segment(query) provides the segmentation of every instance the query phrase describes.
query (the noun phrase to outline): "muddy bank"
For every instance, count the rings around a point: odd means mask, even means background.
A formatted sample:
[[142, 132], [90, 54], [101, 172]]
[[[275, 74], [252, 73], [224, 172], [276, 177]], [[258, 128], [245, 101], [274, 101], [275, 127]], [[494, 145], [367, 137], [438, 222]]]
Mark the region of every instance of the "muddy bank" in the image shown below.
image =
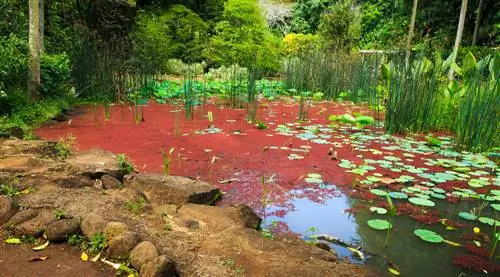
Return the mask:
[[[93, 150], [75, 155], [65, 160], [59, 158], [51, 143], [40, 141], [2, 140], [0, 144], [0, 183], [10, 187], [11, 197], [2, 196], [2, 207], [0, 216], [4, 237], [27, 235], [38, 237], [45, 233], [52, 241], [63, 241], [68, 235], [79, 233], [89, 237], [102, 231], [108, 242], [107, 247], [102, 253], [103, 257], [121, 259], [143, 250], [144, 245], [150, 245], [149, 260], [131, 263], [144, 276], [155, 276], [161, 272], [167, 276], [369, 276], [362, 267], [339, 261], [333, 253], [308, 244], [296, 238], [264, 238], [257, 229], [261, 220], [250, 208], [244, 205], [217, 207], [212, 206], [221, 195], [217, 188], [207, 183], [182, 177], [173, 177], [155, 174], [125, 174], [117, 167], [116, 158], [112, 153], [100, 150]], [[4, 272], [7, 266], [11, 272], [19, 272], [13, 269], [22, 267], [22, 263], [8, 264], [0, 263], [0, 272]], [[2, 253], [9, 253], [11, 246], [1, 245]]]

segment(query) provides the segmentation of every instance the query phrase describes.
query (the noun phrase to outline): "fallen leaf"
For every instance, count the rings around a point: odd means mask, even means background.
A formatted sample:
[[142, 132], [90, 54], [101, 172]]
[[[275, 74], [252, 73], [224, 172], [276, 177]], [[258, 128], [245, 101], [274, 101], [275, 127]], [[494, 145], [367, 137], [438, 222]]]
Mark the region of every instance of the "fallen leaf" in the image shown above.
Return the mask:
[[49, 241], [48, 241], [43, 244], [32, 248], [32, 250], [37, 251], [43, 250], [47, 248], [49, 244]]
[[28, 260], [28, 262], [40, 261], [44, 261], [48, 259], [50, 257], [46, 256], [37, 256], [39, 257], [34, 257]]
[[400, 275], [400, 271], [397, 270], [393, 268], [388, 268], [388, 271], [392, 274], [398, 276]]
[[20, 244], [22, 243], [20, 239], [16, 238], [8, 238], [10, 239], [6, 239], [5, 242], [5, 243], [10, 244]]
[[81, 260], [84, 261], [88, 261], [88, 255], [84, 252], [82, 252], [81, 256]]
[[90, 261], [95, 262], [97, 262], [101, 255], [101, 252], [99, 252], [96, 256], [90, 259]]
[[461, 247], [462, 245], [458, 243], [446, 240], [444, 240], [442, 241], [451, 246], [457, 247]]

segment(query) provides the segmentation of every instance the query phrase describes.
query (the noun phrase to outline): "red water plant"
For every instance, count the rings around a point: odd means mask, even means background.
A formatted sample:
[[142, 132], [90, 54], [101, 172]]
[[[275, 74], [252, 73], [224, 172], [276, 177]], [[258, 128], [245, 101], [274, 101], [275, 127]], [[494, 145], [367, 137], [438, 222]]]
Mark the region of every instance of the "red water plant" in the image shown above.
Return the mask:
[[410, 217], [419, 222], [430, 225], [433, 224], [438, 223], [440, 220], [441, 219], [437, 216], [429, 214], [423, 214], [417, 215], [411, 214]]
[[489, 250], [488, 252], [485, 248], [479, 247], [473, 244], [468, 243], [463, 246], [468, 252], [480, 257], [487, 258], [489, 257]]
[[500, 266], [482, 257], [474, 255], [461, 254], [454, 257], [453, 264], [457, 265], [461, 267], [479, 272], [483, 272], [485, 271], [489, 273], [493, 273], [500, 272]]
[[379, 197], [367, 191], [353, 191], [352, 193], [351, 191], [350, 197], [351, 197], [368, 201], [372, 201], [378, 198]]

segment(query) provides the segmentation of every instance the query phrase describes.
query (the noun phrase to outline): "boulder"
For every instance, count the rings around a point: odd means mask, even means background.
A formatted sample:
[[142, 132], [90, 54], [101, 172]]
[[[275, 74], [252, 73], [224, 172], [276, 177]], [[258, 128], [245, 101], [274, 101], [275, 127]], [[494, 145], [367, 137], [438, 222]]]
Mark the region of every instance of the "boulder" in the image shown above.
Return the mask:
[[104, 227], [103, 233], [107, 240], [110, 241], [116, 236], [120, 235], [129, 230], [127, 225], [121, 222], [110, 222], [108, 223], [107, 223], [105, 229]]
[[112, 153], [104, 150], [98, 149], [90, 149], [90, 150], [73, 155], [64, 161], [70, 166], [70, 167], [74, 174], [79, 175], [83, 175], [92, 179], [97, 179], [101, 178], [104, 174], [108, 174], [120, 179], [123, 177], [124, 173], [119, 169], [117, 161], [117, 157]]
[[17, 206], [14, 201], [10, 198], [4, 195], [0, 196], [0, 226], [1, 226], [9, 220], [15, 213], [17, 209]]
[[142, 266], [143, 265], [148, 262], [159, 256], [159, 252], [155, 246], [154, 244], [153, 244], [149, 241], [143, 241], [133, 248], [131, 252], [130, 253], [130, 262], [133, 267], [138, 270], [140, 270]]
[[58, 182], [59, 186], [63, 187], [64, 188], [75, 188], [90, 187], [94, 186], [94, 184], [92, 180], [88, 177], [84, 176], [73, 176], [68, 178], [60, 179]]
[[90, 214], [83, 219], [81, 224], [81, 228], [82, 232], [86, 238], [90, 239], [93, 235], [103, 232], [103, 231], [106, 226], [106, 221], [99, 215], [94, 214]]
[[53, 121], [54, 120], [58, 122], [63, 122], [68, 120], [68, 118], [64, 113], [61, 113], [57, 114], [57, 115], [53, 117]]
[[67, 236], [75, 234], [80, 231], [80, 223], [78, 219], [63, 219], [55, 221], [48, 225], [47, 230], [47, 236], [48, 240], [55, 242], [63, 242], [67, 240]]
[[193, 203], [198, 204], [213, 205], [221, 195], [221, 193], [219, 189], [205, 182], [192, 180], [188, 178], [176, 176], [170, 176], [159, 174], [148, 173], [146, 174], [134, 174], [126, 175], [124, 179], [124, 186], [133, 188], [142, 191], [146, 195], [150, 202], [160, 205], [169, 204], [176, 204]]
[[262, 220], [255, 212], [252, 208], [244, 204], [238, 204], [240, 205], [235, 205], [230, 208], [235, 209], [239, 221], [242, 222], [243, 226], [247, 228], [254, 229], [256, 230], [260, 228], [260, 223], [261, 225]]
[[57, 220], [55, 216], [53, 211], [49, 210], [41, 210], [36, 217], [20, 223], [12, 228], [15, 234], [21, 236], [19, 235], [31, 236], [36, 237], [40, 235], [46, 230], [48, 225]]
[[7, 222], [4, 227], [5, 227], [10, 230], [17, 225], [21, 223], [34, 218], [38, 215], [39, 211], [32, 209], [26, 209], [20, 211], [12, 216]]
[[112, 239], [108, 241], [108, 245], [107, 254], [109, 258], [118, 259], [126, 259], [130, 254], [130, 252], [140, 241], [136, 232], [127, 231], [113, 237]]
[[163, 255], [161, 255], [149, 262], [144, 264], [141, 268], [140, 273], [140, 277], [172, 277], [177, 276], [175, 268], [175, 264], [173, 260], [170, 259]]
[[120, 188], [122, 187], [122, 183], [116, 178], [108, 174], [104, 174], [101, 178], [103, 188], [106, 189], [113, 189]]

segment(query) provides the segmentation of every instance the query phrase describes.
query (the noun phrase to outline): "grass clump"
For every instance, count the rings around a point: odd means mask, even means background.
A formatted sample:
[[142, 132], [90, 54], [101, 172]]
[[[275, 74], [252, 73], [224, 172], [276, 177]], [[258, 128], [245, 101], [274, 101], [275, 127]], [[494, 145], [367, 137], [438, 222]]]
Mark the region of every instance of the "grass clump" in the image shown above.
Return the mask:
[[126, 174], [132, 173], [135, 169], [134, 165], [133, 164], [130, 160], [129, 161], [125, 155], [126, 154], [118, 154], [117, 157], [117, 165], [120, 171], [121, 171]]
[[71, 134], [69, 134], [65, 137], [61, 137], [59, 138], [54, 146], [55, 151], [56, 151], [58, 156], [62, 159], [66, 159], [67, 158], [73, 153], [73, 149], [75, 144], [75, 137]]
[[143, 197], [138, 197], [137, 200], [133, 201], [128, 201], [125, 203], [125, 207], [129, 210], [136, 214], [140, 213], [146, 206], [147, 204], [146, 199]]

